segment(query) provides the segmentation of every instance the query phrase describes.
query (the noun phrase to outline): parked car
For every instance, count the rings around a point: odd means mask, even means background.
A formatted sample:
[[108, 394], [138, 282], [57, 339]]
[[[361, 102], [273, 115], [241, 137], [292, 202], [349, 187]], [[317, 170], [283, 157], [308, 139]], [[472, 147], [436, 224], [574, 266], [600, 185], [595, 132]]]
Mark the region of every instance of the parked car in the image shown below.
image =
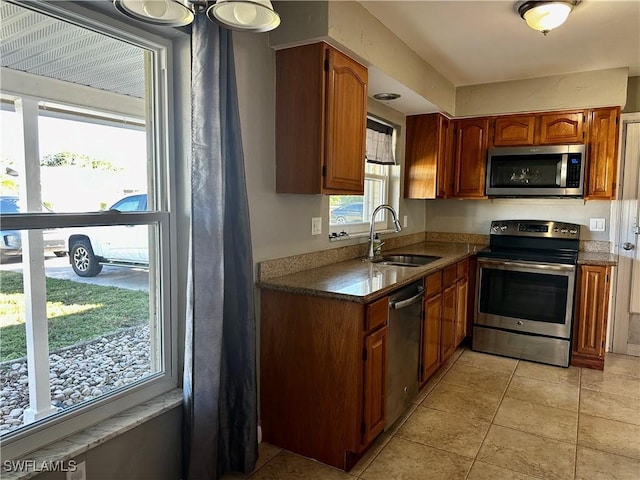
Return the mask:
[[359, 223], [363, 222], [363, 203], [352, 203], [340, 206], [333, 209], [330, 214], [330, 224]]
[[[72, 268], [77, 275], [83, 277], [92, 277], [98, 275], [102, 270], [104, 264], [134, 267], [148, 267], [149, 259], [148, 255], [149, 229], [147, 225], [117, 225], [119, 226], [95, 227], [90, 227], [74, 230], [73, 234], [69, 236], [68, 243], [69, 258]], [[115, 210], [123, 212], [147, 211], [147, 194], [137, 194], [124, 197], [111, 206], [109, 210]]]
[[[22, 232], [15, 230], [4, 230], [0, 232], [0, 257], [5, 258], [22, 256]], [[66, 255], [66, 244], [64, 236], [61, 230], [55, 229], [42, 230], [43, 238], [44, 254], [50, 256], [54, 255], [60, 257]], [[18, 196], [0, 196], [0, 214], [4, 215], [20, 213], [20, 201]], [[50, 211], [47, 207], [43, 205], [43, 211]]]

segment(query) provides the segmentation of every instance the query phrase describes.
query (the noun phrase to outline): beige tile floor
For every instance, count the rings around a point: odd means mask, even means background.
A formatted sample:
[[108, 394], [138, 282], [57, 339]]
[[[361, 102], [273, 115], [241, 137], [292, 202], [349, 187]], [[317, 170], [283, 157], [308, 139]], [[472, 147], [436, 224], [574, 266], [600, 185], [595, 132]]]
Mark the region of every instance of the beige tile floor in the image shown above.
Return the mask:
[[303, 479], [308, 480], [359, 479], [372, 480], [516, 480], [544, 479], [591, 480], [640, 480], [640, 357], [607, 354], [605, 372], [570, 367], [566, 369], [482, 354], [461, 348], [423, 390], [411, 411], [394, 428], [380, 436], [369, 451], [351, 471], [346, 473], [264, 443], [260, 445], [260, 458], [256, 470], [247, 476], [226, 475], [225, 480], [244, 478], [256, 480]]

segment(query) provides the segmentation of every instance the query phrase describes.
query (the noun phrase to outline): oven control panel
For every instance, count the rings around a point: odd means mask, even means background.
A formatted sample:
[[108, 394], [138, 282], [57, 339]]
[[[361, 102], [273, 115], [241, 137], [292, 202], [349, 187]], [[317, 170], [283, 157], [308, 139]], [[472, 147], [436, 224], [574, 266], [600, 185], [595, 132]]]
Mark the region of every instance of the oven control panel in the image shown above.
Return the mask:
[[533, 220], [505, 220], [501, 221], [492, 221], [491, 226], [490, 235], [497, 235], [524, 236], [536, 237], [557, 238], [579, 239], [580, 229], [580, 225], [576, 224], [561, 222]]

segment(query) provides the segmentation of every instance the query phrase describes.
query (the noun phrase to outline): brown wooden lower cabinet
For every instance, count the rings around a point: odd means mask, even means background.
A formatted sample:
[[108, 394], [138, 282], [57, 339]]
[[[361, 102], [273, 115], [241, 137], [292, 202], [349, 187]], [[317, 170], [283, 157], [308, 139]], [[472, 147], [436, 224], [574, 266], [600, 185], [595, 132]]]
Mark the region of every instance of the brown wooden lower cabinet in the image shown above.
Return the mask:
[[441, 364], [440, 357], [440, 336], [442, 312], [442, 272], [440, 271], [427, 276], [425, 280], [425, 284], [426, 294], [424, 303], [423, 318], [423, 322], [421, 336], [421, 354], [420, 381], [422, 385], [438, 368]]
[[386, 342], [388, 310], [386, 297], [369, 305], [320, 297], [263, 289], [261, 293], [260, 360], [260, 416], [264, 441], [344, 470], [351, 468], [384, 426], [384, 409]]
[[611, 270], [611, 266], [587, 265], [580, 265], [578, 272], [577, 289], [574, 318], [574, 333], [571, 364], [575, 366], [604, 370], [605, 347]]
[[364, 405], [363, 444], [369, 445], [384, 428], [385, 422], [385, 407], [386, 385], [385, 377], [386, 369], [387, 335], [387, 326], [365, 337], [365, 352]]
[[429, 275], [425, 279], [425, 285], [426, 293], [425, 297], [422, 330], [420, 377], [421, 385], [424, 385], [433, 374], [454, 352], [457, 347], [466, 336], [467, 327], [469, 284], [468, 278], [469, 260], [465, 259], [440, 271]]
[[[261, 289], [260, 352], [260, 418], [264, 441], [347, 471], [354, 465], [384, 428], [386, 417], [385, 408], [388, 319], [388, 297], [366, 304], [275, 290]], [[423, 312], [419, 379], [422, 385], [455, 350], [466, 328], [468, 259], [425, 277], [426, 293]]]

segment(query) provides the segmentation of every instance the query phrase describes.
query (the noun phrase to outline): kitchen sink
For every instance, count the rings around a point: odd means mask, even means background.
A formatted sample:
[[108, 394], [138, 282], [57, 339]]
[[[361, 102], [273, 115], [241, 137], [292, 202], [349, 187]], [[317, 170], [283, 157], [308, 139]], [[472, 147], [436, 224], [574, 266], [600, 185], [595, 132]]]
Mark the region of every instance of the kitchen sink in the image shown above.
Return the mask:
[[384, 265], [391, 265], [413, 267], [424, 266], [443, 257], [429, 255], [407, 254], [391, 254], [389, 255], [385, 255], [380, 259], [375, 262]]

